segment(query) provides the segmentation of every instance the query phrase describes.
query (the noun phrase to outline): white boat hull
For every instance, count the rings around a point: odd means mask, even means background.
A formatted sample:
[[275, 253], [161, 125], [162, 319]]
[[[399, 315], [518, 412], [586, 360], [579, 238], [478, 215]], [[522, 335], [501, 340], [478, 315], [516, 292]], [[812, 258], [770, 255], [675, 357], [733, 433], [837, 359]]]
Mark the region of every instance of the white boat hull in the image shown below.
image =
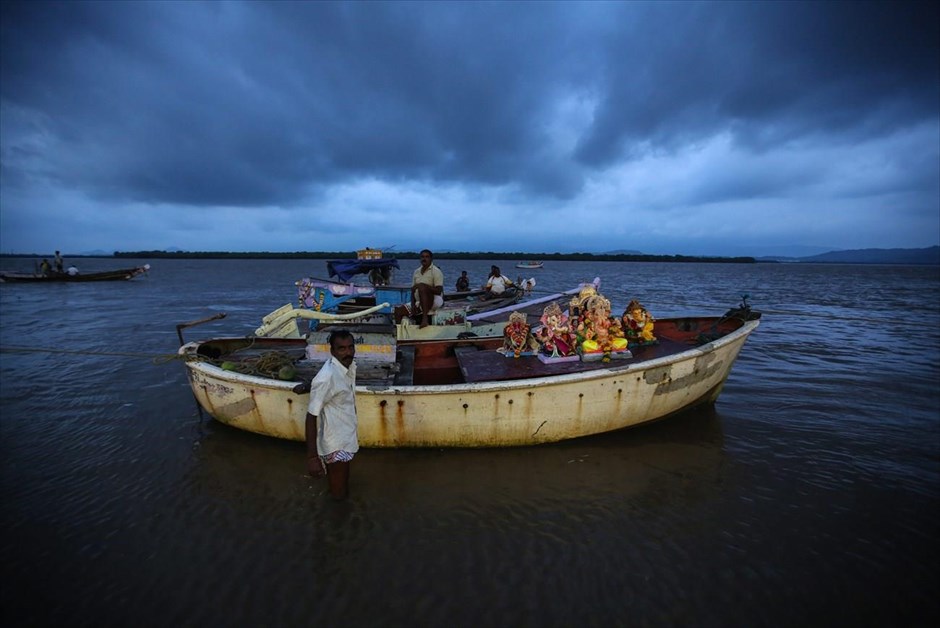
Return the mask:
[[[760, 321], [753, 320], [718, 340], [669, 356], [633, 364], [613, 362], [607, 368], [534, 379], [446, 385], [356, 387], [360, 445], [367, 447], [493, 447], [535, 445], [603, 433], [654, 421], [717, 398], [746, 339]], [[305, 437], [305, 418], [309, 395], [294, 393], [295, 383], [226, 371], [210, 363], [192, 360], [186, 362], [191, 386], [198, 403], [218, 421], [237, 428], [279, 438], [303, 441]], [[198, 343], [190, 343], [180, 348], [180, 354], [191, 355]]]

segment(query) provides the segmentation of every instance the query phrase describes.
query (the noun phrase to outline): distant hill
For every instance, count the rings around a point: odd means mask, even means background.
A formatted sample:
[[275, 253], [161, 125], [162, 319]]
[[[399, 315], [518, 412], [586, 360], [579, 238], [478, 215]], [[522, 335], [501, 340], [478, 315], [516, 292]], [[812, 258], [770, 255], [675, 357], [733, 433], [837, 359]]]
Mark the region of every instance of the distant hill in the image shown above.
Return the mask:
[[778, 261], [801, 262], [834, 263], [885, 264], [899, 264], [940, 265], [940, 245], [926, 248], [912, 249], [864, 249], [833, 251], [817, 255], [804, 257], [758, 257], [757, 261]]

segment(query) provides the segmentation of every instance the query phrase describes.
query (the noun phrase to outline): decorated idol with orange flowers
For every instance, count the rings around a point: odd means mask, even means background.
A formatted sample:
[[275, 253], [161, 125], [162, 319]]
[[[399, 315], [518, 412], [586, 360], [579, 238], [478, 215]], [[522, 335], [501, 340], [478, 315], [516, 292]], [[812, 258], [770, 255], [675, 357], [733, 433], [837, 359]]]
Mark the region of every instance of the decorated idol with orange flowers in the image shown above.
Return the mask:
[[504, 328], [504, 334], [503, 353], [507, 355], [511, 354], [515, 357], [520, 357], [523, 352], [527, 352], [535, 350], [539, 346], [532, 334], [525, 314], [517, 311], [512, 313], [509, 318], [509, 322]]

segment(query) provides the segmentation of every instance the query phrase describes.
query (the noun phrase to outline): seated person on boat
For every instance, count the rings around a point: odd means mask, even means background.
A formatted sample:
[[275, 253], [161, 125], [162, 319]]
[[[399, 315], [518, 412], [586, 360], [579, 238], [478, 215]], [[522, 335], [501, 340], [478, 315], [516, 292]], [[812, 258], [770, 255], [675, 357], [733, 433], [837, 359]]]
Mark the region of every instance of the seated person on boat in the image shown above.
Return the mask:
[[376, 287], [389, 285], [390, 281], [390, 266], [374, 267], [369, 271], [368, 278], [371, 284]]
[[457, 292], [466, 292], [470, 290], [470, 284], [468, 274], [466, 270], [464, 270], [459, 278], [457, 279], [455, 287]]
[[513, 282], [508, 278], [502, 275], [498, 266], [493, 265], [484, 288], [487, 292], [481, 298], [485, 300], [495, 298], [501, 296], [509, 287], [513, 286]]
[[420, 306], [420, 328], [427, 327], [430, 323], [429, 316], [435, 311], [443, 306], [443, 273], [433, 262], [433, 255], [430, 250], [425, 249], [420, 252], [421, 265], [414, 271], [411, 295], [411, 313], [418, 313], [417, 306]]

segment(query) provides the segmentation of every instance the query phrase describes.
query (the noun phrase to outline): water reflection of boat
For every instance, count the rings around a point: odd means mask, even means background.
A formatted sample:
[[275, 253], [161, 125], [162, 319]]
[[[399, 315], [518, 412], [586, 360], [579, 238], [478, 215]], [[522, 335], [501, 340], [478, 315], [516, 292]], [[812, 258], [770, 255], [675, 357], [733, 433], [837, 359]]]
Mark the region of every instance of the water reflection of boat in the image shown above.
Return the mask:
[[[574, 512], [574, 507], [591, 506], [605, 511], [636, 499], [647, 500], [651, 508], [673, 499], [686, 499], [718, 489], [724, 457], [722, 419], [713, 406], [686, 412], [672, 419], [633, 430], [522, 449], [475, 449], [442, 451], [438, 449], [368, 450], [356, 457], [355, 495], [368, 500], [370, 508], [388, 512], [435, 512], [473, 509], [475, 505], [501, 511], [503, 506], [514, 510], [555, 504], [559, 511]], [[199, 471], [204, 489], [255, 512], [268, 511], [275, 503], [286, 509], [294, 507], [291, 487], [304, 472], [303, 451], [299, 444], [281, 440], [252, 438], [250, 434], [209, 422], [199, 439]], [[325, 483], [302, 477], [299, 481], [315, 490], [326, 490]]]

